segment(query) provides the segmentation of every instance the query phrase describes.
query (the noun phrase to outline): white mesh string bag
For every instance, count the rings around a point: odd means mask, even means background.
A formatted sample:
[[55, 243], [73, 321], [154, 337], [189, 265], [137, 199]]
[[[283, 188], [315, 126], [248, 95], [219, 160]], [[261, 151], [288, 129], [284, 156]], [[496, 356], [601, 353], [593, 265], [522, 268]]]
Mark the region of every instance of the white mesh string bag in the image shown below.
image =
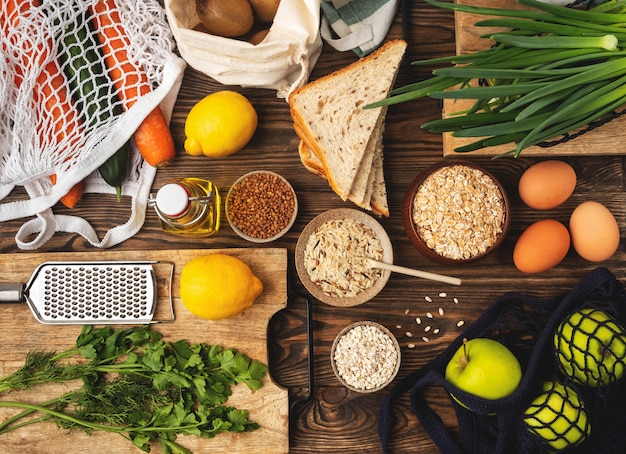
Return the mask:
[[[112, 0], [120, 21], [114, 25], [125, 43], [105, 33], [112, 48], [126, 50], [125, 61], [119, 61], [120, 53], [114, 53], [118, 60], [105, 60], [104, 46], [96, 32], [104, 32], [104, 26], [97, 27], [100, 13], [94, 6], [104, 0], [3, 0], [0, 12], [1, 41], [0, 80], [0, 211], [0, 221], [29, 217], [16, 234], [17, 247], [30, 250], [38, 248], [60, 231], [80, 234], [96, 247], [106, 248], [124, 241], [138, 232], [144, 222], [149, 191], [157, 169], [144, 162], [132, 140], [132, 136], [146, 116], [155, 108], [160, 108], [169, 122], [186, 63], [174, 54], [174, 42], [162, 8], [156, 0]], [[129, 172], [121, 194], [131, 197], [131, 215], [125, 224], [113, 227], [101, 239], [86, 219], [77, 216], [55, 214], [51, 209], [74, 185], [82, 181], [86, 193], [115, 193], [115, 188], [107, 184], [97, 169], [129, 140], [131, 145]], [[18, 200], [5, 201], [17, 186], [23, 186], [28, 196]], [[83, 65], [86, 53], [79, 50], [87, 49], [96, 60]], [[51, 175], [56, 176], [56, 184], [51, 183]], [[77, 41], [82, 47], [73, 47]]]

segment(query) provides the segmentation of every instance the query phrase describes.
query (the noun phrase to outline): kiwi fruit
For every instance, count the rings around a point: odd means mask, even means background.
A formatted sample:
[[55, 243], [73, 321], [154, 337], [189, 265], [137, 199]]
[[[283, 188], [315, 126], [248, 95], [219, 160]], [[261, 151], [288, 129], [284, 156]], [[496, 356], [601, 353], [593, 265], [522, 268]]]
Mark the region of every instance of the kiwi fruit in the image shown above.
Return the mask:
[[258, 21], [263, 22], [272, 22], [276, 14], [280, 1], [281, 0], [249, 0], [255, 17]]
[[196, 0], [196, 10], [200, 20], [205, 29], [210, 33], [226, 37], [234, 37], [243, 35], [249, 32], [254, 23], [254, 16], [249, 0]]

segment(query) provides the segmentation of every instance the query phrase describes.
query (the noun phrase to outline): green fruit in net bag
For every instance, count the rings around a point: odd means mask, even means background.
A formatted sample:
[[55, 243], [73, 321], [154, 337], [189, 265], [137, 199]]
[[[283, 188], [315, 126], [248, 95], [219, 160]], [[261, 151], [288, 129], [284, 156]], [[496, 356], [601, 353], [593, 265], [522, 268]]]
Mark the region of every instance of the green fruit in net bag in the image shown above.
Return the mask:
[[554, 336], [554, 347], [560, 370], [576, 382], [596, 387], [610, 384], [620, 379], [624, 373], [626, 362], [626, 331], [615, 319], [603, 311], [589, 308], [585, 308], [574, 312], [558, 326]]
[[[445, 370], [445, 379], [462, 390], [484, 399], [495, 400], [505, 397], [513, 393], [517, 389], [522, 378], [522, 371], [520, 363], [514, 354], [503, 344], [493, 339], [487, 338], [475, 338], [470, 340], [464, 339], [462, 344], [451, 358]], [[463, 402], [452, 396], [461, 405], [467, 407]]]
[[591, 428], [582, 400], [574, 388], [555, 381], [548, 381], [544, 383], [542, 392], [533, 400], [525, 412], [523, 420], [529, 431], [549, 446], [552, 450], [559, 451], [580, 444], [590, 436]]

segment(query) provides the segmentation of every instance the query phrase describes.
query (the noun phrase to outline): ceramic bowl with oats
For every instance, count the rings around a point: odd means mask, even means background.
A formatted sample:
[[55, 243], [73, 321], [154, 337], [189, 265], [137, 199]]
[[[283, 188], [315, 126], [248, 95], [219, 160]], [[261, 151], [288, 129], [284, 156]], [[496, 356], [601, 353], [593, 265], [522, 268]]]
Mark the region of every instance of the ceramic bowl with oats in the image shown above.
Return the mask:
[[378, 323], [370, 321], [360, 321], [352, 324], [344, 328], [336, 337], [331, 349], [331, 365], [338, 380], [346, 387], [356, 392], [369, 393], [379, 391], [391, 383], [399, 371], [401, 360], [401, 353], [399, 343], [393, 334], [384, 326]]
[[390, 271], [371, 267], [366, 259], [373, 259], [380, 262], [393, 263], [393, 251], [391, 242], [383, 227], [371, 216], [359, 210], [342, 208], [329, 210], [315, 217], [303, 230], [297, 242], [295, 253], [295, 263], [298, 276], [305, 287], [313, 297], [327, 304], [342, 307], [356, 306], [372, 299], [384, 288], [390, 276]]
[[403, 222], [406, 233], [410, 241], [421, 254], [434, 261], [445, 264], [457, 264], [473, 262], [491, 254], [502, 244], [510, 226], [510, 206], [508, 197], [501, 183], [488, 171], [472, 162], [445, 160], [431, 167], [419, 175], [411, 184], [405, 196], [403, 204]]

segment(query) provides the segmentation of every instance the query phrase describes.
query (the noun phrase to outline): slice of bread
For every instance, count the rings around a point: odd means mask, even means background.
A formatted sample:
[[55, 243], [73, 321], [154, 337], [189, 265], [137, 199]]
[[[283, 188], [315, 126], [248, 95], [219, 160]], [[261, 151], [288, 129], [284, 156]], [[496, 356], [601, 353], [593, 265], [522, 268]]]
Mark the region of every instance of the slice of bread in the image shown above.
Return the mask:
[[[368, 210], [380, 217], [382, 216], [389, 217], [389, 211], [383, 168], [382, 141], [377, 141], [380, 145], [375, 151], [372, 162], [372, 167], [369, 173], [368, 186], [366, 197], [367, 201], [360, 201], [356, 199], [348, 198], [358, 206]], [[302, 163], [306, 169], [312, 173], [325, 179], [327, 179], [325, 171], [319, 159], [310, 150], [304, 142], [300, 141], [298, 147], [299, 155]]]
[[381, 132], [384, 124], [386, 109], [382, 107], [370, 109], [362, 109], [366, 105], [387, 97], [392, 87], [406, 48], [406, 42], [392, 39], [376, 51], [348, 66], [307, 84], [294, 91], [289, 98], [290, 109], [296, 132], [309, 149], [309, 153], [316, 156], [332, 189], [344, 200], [349, 200], [351, 192], [362, 204], [371, 185], [367, 184], [373, 166], [367, 164], [378, 147], [382, 147]]
[[327, 179], [325, 170], [321, 162], [311, 151], [309, 147], [302, 140], [299, 142], [298, 149], [300, 159], [302, 163], [308, 171], [322, 178]]
[[[349, 194], [348, 199], [352, 201], [358, 206], [371, 210], [371, 200], [374, 189], [374, 185], [376, 176], [373, 167], [374, 162], [380, 159], [382, 164], [383, 143], [382, 142], [383, 138], [384, 122], [379, 122], [373, 132], [363, 158], [361, 162], [360, 167]], [[386, 106], [382, 113], [383, 119], [386, 112]], [[383, 177], [383, 185], [384, 183], [384, 175]]]
[[370, 203], [372, 208], [372, 211], [379, 216], [389, 217], [390, 213], [389, 210], [386, 185], [385, 181], [383, 165], [383, 161], [382, 144], [381, 146], [376, 154], [373, 164], [372, 172], [374, 175], [372, 186], [372, 194]]

